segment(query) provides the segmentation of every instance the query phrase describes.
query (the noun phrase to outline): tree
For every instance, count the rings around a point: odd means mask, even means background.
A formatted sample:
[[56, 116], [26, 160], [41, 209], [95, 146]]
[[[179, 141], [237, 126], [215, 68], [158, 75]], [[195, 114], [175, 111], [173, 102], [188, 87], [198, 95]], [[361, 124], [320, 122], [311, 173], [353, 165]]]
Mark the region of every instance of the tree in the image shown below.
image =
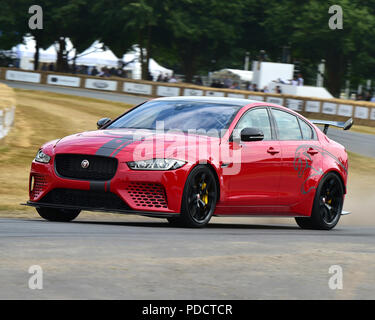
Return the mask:
[[219, 60], [230, 52], [230, 48], [235, 44], [240, 35], [238, 28], [242, 20], [243, 1], [198, 0], [182, 0], [170, 2], [169, 10], [165, 16], [164, 21], [165, 25], [164, 29], [168, 31], [164, 39], [168, 41], [169, 46], [177, 56], [180, 63], [187, 82], [191, 82], [196, 72], [211, 65], [213, 60]]
[[374, 67], [375, 37], [373, 31], [375, 27], [375, 17], [370, 6], [365, 6], [361, 0], [338, 0], [333, 3], [342, 6], [344, 22], [343, 29], [331, 30], [327, 24], [331, 15], [327, 12], [331, 4], [321, 0], [312, 0], [308, 2], [302, 2], [294, 0], [288, 0], [281, 2], [275, 1], [269, 6], [264, 23], [267, 27], [269, 36], [277, 47], [290, 42], [294, 57], [301, 57], [309, 60], [317, 64], [321, 59], [325, 59], [326, 63], [325, 85], [333, 95], [338, 96], [347, 73], [348, 62], [352, 62], [352, 68], [362, 72], [362, 76]]

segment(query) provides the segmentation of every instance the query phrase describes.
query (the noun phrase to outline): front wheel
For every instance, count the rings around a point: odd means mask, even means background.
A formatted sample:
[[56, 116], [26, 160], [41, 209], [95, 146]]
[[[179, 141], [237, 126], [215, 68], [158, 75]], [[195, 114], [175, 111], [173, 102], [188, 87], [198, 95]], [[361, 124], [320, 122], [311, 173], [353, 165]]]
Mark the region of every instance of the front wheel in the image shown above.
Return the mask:
[[218, 196], [218, 190], [214, 174], [207, 166], [199, 165], [192, 170], [187, 179], [184, 189], [181, 207], [181, 215], [177, 218], [168, 219], [170, 223], [186, 227], [192, 227], [197, 228], [206, 226], [210, 220], [215, 209]]
[[311, 217], [307, 218], [299, 217], [295, 219], [297, 223], [301, 228], [306, 229], [329, 230], [335, 227], [339, 221], [343, 207], [344, 191], [342, 183], [339, 177], [334, 173], [329, 173], [323, 177], [316, 191], [312, 211]]
[[81, 210], [75, 209], [77, 210], [69, 209], [45, 208], [36, 208], [37, 211], [40, 216], [44, 219], [49, 221], [60, 222], [69, 222], [73, 220], [80, 214]]

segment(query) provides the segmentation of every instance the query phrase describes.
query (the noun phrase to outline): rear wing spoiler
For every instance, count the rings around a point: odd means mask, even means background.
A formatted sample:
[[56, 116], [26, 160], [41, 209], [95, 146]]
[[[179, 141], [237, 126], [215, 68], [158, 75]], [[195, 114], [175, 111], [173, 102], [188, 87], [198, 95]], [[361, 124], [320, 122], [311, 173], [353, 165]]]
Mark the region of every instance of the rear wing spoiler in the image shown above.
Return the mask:
[[319, 120], [311, 120], [312, 123], [316, 125], [324, 125], [324, 129], [323, 130], [324, 134], [327, 134], [329, 126], [332, 126], [336, 127], [341, 128], [344, 130], [349, 130], [352, 126], [354, 122], [352, 118], [351, 118], [344, 122], [335, 121]]

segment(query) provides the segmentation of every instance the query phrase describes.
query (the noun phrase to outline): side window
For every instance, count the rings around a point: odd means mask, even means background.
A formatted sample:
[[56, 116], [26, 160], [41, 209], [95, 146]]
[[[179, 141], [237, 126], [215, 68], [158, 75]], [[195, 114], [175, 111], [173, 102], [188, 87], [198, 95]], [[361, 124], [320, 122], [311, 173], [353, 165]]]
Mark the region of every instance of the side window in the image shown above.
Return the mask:
[[299, 119], [299, 121], [303, 137], [303, 140], [314, 140], [315, 138], [313, 129], [304, 121], [301, 119]]
[[233, 135], [234, 139], [239, 139], [241, 130], [245, 128], [254, 128], [261, 129], [264, 134], [264, 140], [271, 140], [272, 137], [271, 132], [271, 128], [270, 121], [267, 109], [263, 108], [258, 108], [256, 109], [250, 110], [243, 115], [237, 124], [234, 130]]
[[277, 128], [276, 128], [279, 140], [303, 140], [301, 131], [297, 117], [287, 112], [275, 109], [272, 109], [272, 113], [276, 122]]

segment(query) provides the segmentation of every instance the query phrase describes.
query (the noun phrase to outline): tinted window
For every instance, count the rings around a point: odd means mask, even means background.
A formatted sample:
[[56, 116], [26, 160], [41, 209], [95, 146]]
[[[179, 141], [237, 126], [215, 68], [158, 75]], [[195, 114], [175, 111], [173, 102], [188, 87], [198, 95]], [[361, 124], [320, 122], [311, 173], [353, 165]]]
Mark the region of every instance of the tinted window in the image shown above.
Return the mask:
[[299, 120], [299, 121], [303, 137], [303, 140], [313, 140], [314, 138], [314, 133], [311, 127], [304, 121], [300, 119]]
[[239, 121], [232, 136], [236, 139], [239, 139], [241, 130], [245, 128], [254, 128], [261, 129], [264, 134], [264, 140], [271, 140], [271, 129], [270, 122], [267, 110], [264, 108], [257, 109], [251, 110], [244, 114]]
[[272, 113], [275, 119], [277, 128], [276, 128], [279, 140], [302, 140], [302, 136], [300, 128], [297, 117], [289, 113], [282, 111], [274, 109], [272, 109]]
[[232, 105], [215, 103], [180, 101], [150, 101], [134, 109], [127, 113], [107, 127], [107, 129], [124, 128], [150, 129], [155, 130], [157, 122], [164, 122], [164, 130], [181, 130], [186, 132], [190, 130], [201, 130], [208, 131], [213, 129], [218, 130], [227, 129], [241, 107]]

